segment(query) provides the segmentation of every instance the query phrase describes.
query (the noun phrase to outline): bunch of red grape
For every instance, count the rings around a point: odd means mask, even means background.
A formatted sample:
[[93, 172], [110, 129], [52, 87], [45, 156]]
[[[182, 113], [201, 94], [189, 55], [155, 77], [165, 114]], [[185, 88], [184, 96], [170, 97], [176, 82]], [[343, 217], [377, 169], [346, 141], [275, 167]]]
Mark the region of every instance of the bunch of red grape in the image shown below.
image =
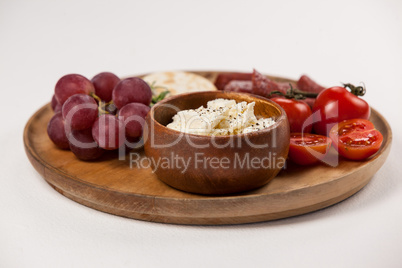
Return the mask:
[[149, 111], [152, 97], [152, 92], [150, 86], [140, 78], [133, 77], [121, 80], [114, 74], [109, 72], [102, 72], [93, 77], [91, 81], [79, 74], [69, 74], [60, 78], [55, 87], [55, 93], [52, 99], [51, 106], [55, 113], [48, 125], [47, 132], [49, 137], [55, 145], [62, 149], [70, 149], [80, 160], [93, 160], [98, 158], [107, 150], [115, 150], [141, 138], [145, 121], [145, 117]]

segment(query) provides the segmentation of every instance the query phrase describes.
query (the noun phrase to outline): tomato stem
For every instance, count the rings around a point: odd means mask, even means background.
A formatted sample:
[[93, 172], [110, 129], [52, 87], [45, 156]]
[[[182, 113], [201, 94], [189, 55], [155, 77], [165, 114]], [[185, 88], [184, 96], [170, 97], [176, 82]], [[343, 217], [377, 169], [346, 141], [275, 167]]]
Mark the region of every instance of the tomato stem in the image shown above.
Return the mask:
[[109, 114], [109, 113], [106, 109], [107, 106], [113, 104], [113, 100], [107, 103], [105, 102], [98, 96], [93, 92], [92, 91], [89, 95], [95, 99], [97, 101], [98, 105], [98, 114], [100, 115], [105, 114]]
[[316, 98], [318, 95], [318, 93], [308, 92], [303, 91], [296, 89], [293, 88], [291, 83], [290, 85], [290, 89], [287, 90], [286, 94], [280, 91], [272, 91], [269, 95], [269, 97], [272, 97], [272, 95], [279, 95], [287, 98], [288, 99], [294, 99], [299, 100], [307, 98]]
[[296, 89], [295, 88], [294, 93], [298, 95], [302, 95], [305, 98], [316, 98], [318, 95], [318, 93], [311, 92], [307, 92]]
[[366, 92], [366, 89], [364, 85], [362, 86], [354, 86], [353, 84], [347, 83], [342, 83], [345, 88], [349, 88], [352, 94], [354, 94], [356, 96], [364, 96]]

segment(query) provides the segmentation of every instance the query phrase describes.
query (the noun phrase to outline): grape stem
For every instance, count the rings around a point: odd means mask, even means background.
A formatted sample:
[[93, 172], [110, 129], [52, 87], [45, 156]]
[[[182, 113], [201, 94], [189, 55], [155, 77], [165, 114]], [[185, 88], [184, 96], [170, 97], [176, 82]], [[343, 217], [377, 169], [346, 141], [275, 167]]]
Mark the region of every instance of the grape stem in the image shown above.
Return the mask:
[[105, 114], [109, 114], [108, 110], [107, 112], [106, 110], [106, 106], [112, 104], [113, 104], [113, 100], [109, 101], [111, 102], [106, 103], [98, 96], [93, 92], [92, 91], [89, 95], [95, 99], [98, 103], [98, 109], [99, 115]]
[[97, 96], [94, 92], [90, 92], [90, 94], [89, 95], [95, 99], [98, 103], [101, 103], [102, 102], [101, 98]]
[[105, 107], [99, 106], [98, 105], [98, 109], [99, 115], [105, 114], [109, 114], [110, 113], [103, 108]]

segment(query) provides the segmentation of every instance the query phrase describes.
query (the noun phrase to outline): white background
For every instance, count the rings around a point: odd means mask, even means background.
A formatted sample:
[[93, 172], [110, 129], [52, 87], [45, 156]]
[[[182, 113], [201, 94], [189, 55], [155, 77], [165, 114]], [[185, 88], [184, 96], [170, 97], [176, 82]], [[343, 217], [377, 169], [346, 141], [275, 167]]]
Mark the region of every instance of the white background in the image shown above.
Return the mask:
[[[0, 267], [157, 267], [181, 267], [194, 266], [235, 267], [248, 265], [278, 267], [402, 267], [402, 167], [398, 153], [401, 149], [402, 49], [402, 1], [394, 0], [362, 1], [197, 1], [38, 1], [0, 0], [0, 86], [1, 90], [0, 157]], [[249, 71], [253, 68], [265, 73], [298, 79], [302, 73], [306, 73], [323, 85], [339, 85], [339, 82], [365, 83], [368, 91], [364, 98], [388, 120], [392, 127], [394, 136], [392, 150], [386, 163], [361, 192], [337, 205], [311, 214], [271, 222], [222, 227], [186, 226], [152, 223], [123, 218], [96, 211], [69, 200], [52, 189], [31, 166], [23, 150], [22, 136], [24, 124], [36, 110], [49, 101], [58, 78], [67, 73], [80, 73], [90, 78], [101, 71], [111, 71], [121, 76], [162, 70], [205, 69]]]

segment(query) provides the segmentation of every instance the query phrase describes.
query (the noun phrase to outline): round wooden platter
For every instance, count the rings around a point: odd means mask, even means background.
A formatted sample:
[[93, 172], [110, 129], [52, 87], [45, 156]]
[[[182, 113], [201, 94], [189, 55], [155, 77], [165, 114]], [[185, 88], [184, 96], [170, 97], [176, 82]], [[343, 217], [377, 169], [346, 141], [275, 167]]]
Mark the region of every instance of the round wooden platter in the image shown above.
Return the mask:
[[[50, 185], [63, 195], [83, 205], [112, 214], [141, 220], [166, 223], [215, 225], [248, 223], [272, 220], [298, 215], [318, 210], [337, 203], [353, 195], [365, 186], [385, 161], [390, 151], [392, 134], [389, 124], [378, 112], [372, 109], [371, 120], [384, 137], [384, 141], [379, 153], [366, 161], [348, 161], [341, 158], [335, 167], [323, 164], [311, 167], [303, 167], [290, 164], [275, 178], [266, 185], [253, 191], [237, 194], [221, 196], [207, 196], [191, 194], [174, 189], [159, 181], [150, 168], [139, 168], [134, 165], [130, 166], [130, 153], [127, 154], [124, 160], [119, 160], [118, 155], [110, 152], [98, 161], [92, 162], [84, 162], [77, 159], [72, 152], [57, 149], [48, 138], [46, 130], [48, 122], [53, 114], [49, 103], [36, 112], [27, 123], [24, 132], [24, 142], [27, 155], [33, 166]], [[217, 72], [196, 72], [212, 80], [216, 79]], [[133, 157], [144, 156], [142, 149], [134, 152]], [[275, 80], [292, 81], [282, 78], [274, 77]], [[337, 158], [336, 153], [332, 152], [333, 157]]]

